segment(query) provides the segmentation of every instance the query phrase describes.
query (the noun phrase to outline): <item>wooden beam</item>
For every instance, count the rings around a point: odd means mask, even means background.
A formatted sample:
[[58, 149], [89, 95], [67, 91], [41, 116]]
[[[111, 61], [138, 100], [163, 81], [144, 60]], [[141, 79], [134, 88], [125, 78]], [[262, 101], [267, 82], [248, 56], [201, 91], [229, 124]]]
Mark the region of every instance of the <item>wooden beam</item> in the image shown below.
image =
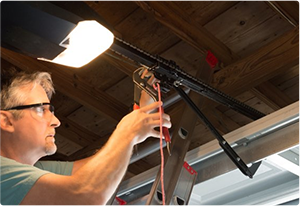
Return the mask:
[[195, 20], [185, 13], [174, 2], [162, 1], [152, 1], [144, 2], [140, 1], [136, 2], [141, 8], [147, 12], [152, 14], [157, 20], [176, 34], [180, 38], [185, 41], [199, 51], [206, 55], [206, 50], [211, 50], [218, 59], [226, 65], [227, 65], [240, 58], [237, 54], [235, 54], [224, 44], [215, 37], [203, 27], [196, 22]]
[[260, 49], [254, 53], [226, 67], [215, 74], [212, 86], [232, 96], [235, 96], [252, 88], [286, 71], [286, 69], [299, 65], [299, 29], [298, 27], [283, 35], [266, 46]]
[[204, 114], [214, 126], [219, 132], [222, 135], [226, 134], [240, 127], [240, 125], [238, 124], [223, 113], [221, 113], [216, 107], [215, 109], [209, 110], [204, 110], [202, 111]]
[[128, 113], [128, 108], [122, 103], [117, 100], [106, 93], [102, 91], [96, 90], [89, 85], [85, 82], [81, 81], [72, 74], [69, 69], [51, 63], [41, 62], [30, 57], [16, 53], [7, 49], [1, 47], [1, 56], [2, 58], [23, 70], [31, 72], [38, 71], [46, 71], [51, 73], [55, 86], [60, 92], [99, 114], [104, 116], [110, 119], [114, 122], [118, 122], [122, 117]]
[[292, 99], [289, 98], [285, 93], [280, 90], [274, 85], [270, 82], [268, 81], [259, 85], [252, 89], [252, 90], [259, 99], [260, 99], [273, 109], [276, 110], [280, 109], [293, 103]]
[[85, 147], [91, 144], [94, 144], [94, 142], [99, 140], [100, 139], [103, 141], [102, 143], [101, 147], [103, 144], [103, 142], [104, 142], [108, 139], [103, 140], [103, 137], [100, 136], [93, 133], [80, 125], [77, 124], [67, 118], [62, 116], [58, 114], [58, 116], [56, 113], [56, 115], [61, 122], [61, 126], [56, 129], [58, 133], [62, 135], [67, 139], [76, 143], [84, 147]]
[[267, 4], [284, 19], [294, 26], [296, 26], [295, 27], [299, 25], [299, 2], [297, 1], [267, 1]]
[[106, 143], [110, 136], [111, 135], [107, 135], [103, 137], [102, 137], [97, 140], [93, 142], [93, 144], [88, 145], [82, 149], [69, 156], [69, 159], [73, 161], [74, 160], [82, 159], [90, 156], [94, 154]]
[[132, 77], [133, 73], [136, 69], [140, 67], [140, 66], [136, 64], [130, 60], [123, 57], [122, 56], [115, 53], [110, 50], [108, 50], [104, 53], [103, 58], [109, 63], [123, 72], [127, 75], [131, 77]]

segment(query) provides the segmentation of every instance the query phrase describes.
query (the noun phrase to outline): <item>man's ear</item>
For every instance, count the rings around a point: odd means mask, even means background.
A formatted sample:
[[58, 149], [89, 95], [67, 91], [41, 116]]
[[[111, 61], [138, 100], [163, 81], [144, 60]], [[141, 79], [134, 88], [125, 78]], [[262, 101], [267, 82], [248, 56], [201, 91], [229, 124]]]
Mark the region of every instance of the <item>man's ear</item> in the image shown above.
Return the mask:
[[9, 132], [13, 132], [14, 130], [13, 123], [12, 125], [13, 121], [12, 123], [14, 117], [13, 116], [10, 112], [4, 111], [0, 111], [0, 120], [1, 130], [3, 130]]

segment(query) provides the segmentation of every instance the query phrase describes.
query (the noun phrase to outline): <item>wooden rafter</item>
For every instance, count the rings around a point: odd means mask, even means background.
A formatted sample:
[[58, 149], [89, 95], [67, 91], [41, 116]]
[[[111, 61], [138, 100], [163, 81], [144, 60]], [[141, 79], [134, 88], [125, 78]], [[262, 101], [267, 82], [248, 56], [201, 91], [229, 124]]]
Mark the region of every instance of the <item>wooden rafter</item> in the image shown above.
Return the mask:
[[235, 54], [224, 44], [219, 40], [212, 35], [206, 29], [200, 25], [193, 19], [188, 15], [181, 10], [177, 5], [172, 2], [158, 2], [150, 1], [148, 2], [136, 2], [139, 6], [147, 12], [151, 13], [158, 21], [168, 28], [180, 38], [188, 43], [196, 49], [201, 52], [205, 54], [207, 50], [211, 50], [217, 57], [220, 61], [227, 65], [239, 58], [237, 54]]
[[272, 109], [277, 110], [284, 107], [289, 105], [294, 102], [285, 94], [285, 93], [280, 90], [274, 85], [269, 81], [267, 81], [259, 85], [252, 90], [259, 99], [260, 99], [272, 108]]
[[237, 95], [268, 80], [279, 74], [284, 72], [288, 68], [290, 68], [299, 64], [299, 42], [298, 38], [299, 32], [299, 28], [297, 27], [286, 34], [278, 38], [266, 46], [260, 49], [254, 53], [226, 67], [215, 74], [213, 83], [212, 85], [216, 88], [220, 89], [224, 92], [233, 96]]
[[291, 24], [296, 27], [299, 25], [299, 2], [297, 1], [267, 1], [268, 5], [281, 16], [287, 21]]

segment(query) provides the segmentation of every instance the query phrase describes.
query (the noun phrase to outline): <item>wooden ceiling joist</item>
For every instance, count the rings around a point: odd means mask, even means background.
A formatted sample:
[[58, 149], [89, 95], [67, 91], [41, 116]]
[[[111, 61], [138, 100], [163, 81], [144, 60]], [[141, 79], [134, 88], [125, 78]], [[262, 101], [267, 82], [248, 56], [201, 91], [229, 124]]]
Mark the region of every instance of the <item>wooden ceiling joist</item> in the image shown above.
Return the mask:
[[206, 50], [211, 50], [218, 59], [226, 65], [227, 65], [236, 60], [239, 59], [238, 55], [233, 53], [226, 45], [216, 38], [208, 31], [188, 15], [181, 10], [177, 5], [171, 2], [158, 2], [150, 1], [148, 2], [136, 2], [139, 6], [147, 12], [152, 14], [158, 21], [168, 28], [175, 34], [180, 38], [192, 46], [199, 51], [206, 55]]
[[284, 107], [289, 105], [294, 102], [292, 100], [292, 99], [285, 94], [285, 93], [280, 90], [274, 85], [269, 81], [268, 81], [259, 85], [252, 90], [259, 99], [260, 99], [272, 108], [272, 109], [277, 110]]
[[299, 2], [297, 1], [268, 1], [269, 6], [281, 16], [291, 24], [295, 27], [297, 27], [299, 24]]
[[235, 96], [270, 79], [284, 72], [288, 68], [292, 67], [299, 64], [299, 29], [298, 27], [280, 37], [251, 55], [248, 56], [226, 67], [215, 74], [212, 86], [232, 96]]

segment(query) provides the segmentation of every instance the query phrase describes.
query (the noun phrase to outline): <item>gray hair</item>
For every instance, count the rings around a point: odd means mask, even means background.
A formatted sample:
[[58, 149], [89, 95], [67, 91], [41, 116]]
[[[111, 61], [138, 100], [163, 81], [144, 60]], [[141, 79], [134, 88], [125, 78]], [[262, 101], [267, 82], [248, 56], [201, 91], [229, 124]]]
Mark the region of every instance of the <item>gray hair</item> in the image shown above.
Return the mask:
[[[28, 92], [38, 85], [41, 85], [42, 87], [45, 91], [50, 101], [53, 93], [55, 93], [51, 76], [48, 72], [37, 72], [29, 74], [28, 74], [24, 72], [20, 72], [10, 79], [10, 82], [6, 82], [3, 86], [1, 85], [2, 89], [0, 94], [1, 102], [1, 109], [5, 109], [21, 105], [27, 100]], [[21, 118], [21, 115], [19, 111], [12, 111], [13, 114], [15, 118]], [[3, 82], [0, 83], [2, 84]]]

